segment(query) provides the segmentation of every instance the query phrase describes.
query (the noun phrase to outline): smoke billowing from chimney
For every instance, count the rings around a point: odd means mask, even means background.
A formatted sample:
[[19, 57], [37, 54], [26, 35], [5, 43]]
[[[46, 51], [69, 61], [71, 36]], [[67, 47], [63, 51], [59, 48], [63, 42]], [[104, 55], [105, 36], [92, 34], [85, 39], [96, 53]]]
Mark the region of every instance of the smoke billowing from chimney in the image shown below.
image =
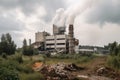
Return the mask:
[[52, 23], [58, 26], [64, 26], [66, 24], [74, 24], [74, 21], [76, 17], [77, 16], [81, 14], [86, 10], [91, 7], [99, 1], [100, 0], [87, 0], [84, 4], [83, 6], [79, 5], [75, 6], [76, 7], [69, 8], [66, 10], [65, 10], [62, 8], [58, 9], [56, 12], [56, 13], [55, 17], [54, 17], [52, 22], [54, 22]]
[[57, 10], [56, 13], [56, 14], [53, 19], [52, 23], [58, 26], [58, 27], [66, 25], [65, 24], [65, 20], [66, 16], [65, 11], [63, 8], [61, 8]]

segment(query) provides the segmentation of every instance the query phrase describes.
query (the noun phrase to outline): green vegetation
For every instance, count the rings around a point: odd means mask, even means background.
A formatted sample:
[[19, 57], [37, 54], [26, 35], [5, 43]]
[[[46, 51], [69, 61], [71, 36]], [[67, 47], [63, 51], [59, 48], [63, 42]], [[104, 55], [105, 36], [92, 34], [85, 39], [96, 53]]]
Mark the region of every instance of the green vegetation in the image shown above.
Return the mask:
[[[6, 59], [1, 56], [0, 59], [0, 80], [35, 80], [33, 79], [38, 80], [44, 80], [44, 79], [41, 73], [39, 72], [34, 72], [32, 68], [33, 62], [38, 61], [42, 60], [41, 61], [45, 58], [42, 57], [42, 55], [33, 56], [33, 58], [34, 59], [30, 60], [30, 56], [26, 56], [22, 55], [21, 57], [21, 55], [17, 53], [18, 54], [12, 55], [7, 56], [7, 59]], [[29, 58], [28, 60], [24, 59], [23, 60], [23, 56], [25, 58]]]
[[28, 47], [27, 42], [25, 38], [23, 41], [23, 49], [22, 53], [25, 55], [32, 56], [33, 55], [33, 51], [34, 51], [32, 46], [30, 44]]
[[112, 42], [114, 43], [110, 43], [108, 46], [108, 47], [110, 50], [110, 56], [108, 58], [108, 62], [107, 60], [108, 66], [109, 66], [113, 68], [118, 70], [119, 68], [120, 70], [120, 44], [116, 43], [118, 42]]
[[[24, 39], [24, 43], [23, 48], [18, 48], [20, 49], [16, 50], [16, 46], [13, 40], [12, 39], [11, 35], [8, 32], [7, 34], [3, 34], [1, 38], [0, 47], [0, 80], [44, 80], [43, 76], [39, 73], [33, 71], [32, 66], [33, 64], [32, 63], [36, 60], [38, 60], [33, 58], [32, 57], [33, 53], [37, 54], [37, 50], [34, 50], [31, 45], [29, 46], [27, 46], [27, 43]], [[27, 60], [25, 59], [24, 61], [24, 55], [28, 55], [26, 56], [32, 59], [29, 60]], [[39, 61], [42, 60], [41, 61], [45, 60], [41, 57], [43, 59], [38, 59]]]
[[[120, 70], [120, 44], [116, 43], [118, 42], [111, 43], [107, 46], [105, 47], [110, 49], [110, 55], [108, 57], [104, 56], [101, 56], [97, 54], [88, 55], [72, 54], [57, 54], [53, 56], [54, 55], [46, 54], [48, 55], [39, 54], [39, 52], [38, 50], [33, 48], [31, 45], [32, 44], [28, 45], [27, 46], [27, 42], [25, 38], [23, 41], [23, 47], [16, 50], [16, 46], [13, 40], [12, 39], [11, 35], [8, 32], [7, 34], [3, 34], [1, 38], [0, 47], [0, 80], [44, 80], [44, 79], [43, 75], [39, 72], [34, 72], [32, 68], [34, 63], [37, 62], [42, 62], [46, 64], [55, 64], [60, 62], [69, 63], [74, 63], [78, 65], [78, 66], [82, 66], [88, 69], [89, 69], [88, 72], [92, 70], [99, 65], [105, 66], [106, 60], [107, 57], [107, 66], [117, 70]], [[86, 73], [86, 71], [83, 71], [83, 73]], [[94, 66], [91, 66], [92, 65]]]
[[16, 45], [15, 44], [13, 40], [12, 42], [12, 38], [10, 34], [8, 33], [6, 34], [2, 34], [0, 45], [0, 55], [4, 54], [4, 53], [8, 55], [16, 54], [15, 53], [16, 49]]
[[95, 57], [96, 56], [92, 55], [87, 56], [89, 55], [83, 55], [85, 56], [78, 54], [57, 54], [53, 56], [51, 56], [46, 58], [46, 63], [49, 64], [54, 64], [60, 62], [71, 63], [80, 64], [89, 62], [95, 58]]
[[39, 51], [38, 50], [33, 48], [31, 45], [31, 43], [28, 47], [26, 39], [24, 39], [23, 42], [22, 52], [24, 56], [25, 55], [30, 56], [39, 54]]
[[35, 72], [33, 73], [26, 74], [24, 73], [20, 74], [20, 80], [44, 80], [43, 74], [42, 76], [40, 73]]

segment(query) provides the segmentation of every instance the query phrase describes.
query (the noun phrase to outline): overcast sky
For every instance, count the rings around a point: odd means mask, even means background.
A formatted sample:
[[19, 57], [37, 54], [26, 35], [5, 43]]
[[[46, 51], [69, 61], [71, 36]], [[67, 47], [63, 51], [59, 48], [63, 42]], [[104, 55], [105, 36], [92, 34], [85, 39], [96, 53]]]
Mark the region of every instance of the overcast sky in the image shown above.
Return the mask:
[[[42, 31], [47, 31], [50, 33], [52, 33], [52, 23], [54, 23], [61, 26], [63, 22], [63, 20], [65, 25], [70, 24], [74, 24], [75, 32], [75, 37], [79, 39], [80, 45], [95, 45], [102, 46], [114, 41], [116, 41], [120, 43], [120, 1], [118, 0], [0, 0], [0, 36], [1, 38], [1, 34], [8, 33], [9, 33], [12, 35], [13, 39], [17, 45], [18, 47], [22, 46], [22, 42], [24, 38], [28, 39], [32, 39], [32, 42], [36, 41], [35, 40], [35, 32]], [[56, 15], [58, 17], [59, 15], [60, 19], [59, 21], [57, 17], [56, 19]]]

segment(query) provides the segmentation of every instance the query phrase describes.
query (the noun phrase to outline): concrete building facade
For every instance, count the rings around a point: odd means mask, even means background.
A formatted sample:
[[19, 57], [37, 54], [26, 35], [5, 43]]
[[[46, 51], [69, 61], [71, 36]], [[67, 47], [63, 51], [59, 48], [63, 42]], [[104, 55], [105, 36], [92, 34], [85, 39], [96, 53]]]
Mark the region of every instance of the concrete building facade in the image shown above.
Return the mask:
[[45, 43], [45, 40], [46, 36], [50, 35], [50, 34], [44, 31], [43, 32], [39, 32], [35, 33], [35, 42], [31, 45], [35, 48], [38, 48], [42, 46], [42, 48]]
[[34, 46], [35, 48], [39, 48], [40, 51], [41, 49], [47, 51], [51, 51], [64, 52], [69, 53], [67, 52], [71, 53], [74, 53], [75, 51], [75, 45], [77, 44], [78, 46], [78, 40], [74, 38], [74, 29], [72, 24], [70, 25], [69, 26], [69, 33], [67, 34], [65, 34], [66, 28], [67, 27], [63, 26], [59, 27], [53, 24], [53, 35], [48, 35], [48, 33], [46, 32], [39, 32], [35, 33], [35, 41]]
[[45, 32], [39, 32], [35, 33], [35, 42], [44, 42], [45, 40], [45, 36], [51, 35], [50, 34], [44, 31]]
[[67, 46], [67, 35], [52, 35], [50, 36], [46, 36], [46, 43], [45, 41], [46, 50], [53, 50], [60, 51], [61, 50], [66, 51], [67, 47], [66, 44]]

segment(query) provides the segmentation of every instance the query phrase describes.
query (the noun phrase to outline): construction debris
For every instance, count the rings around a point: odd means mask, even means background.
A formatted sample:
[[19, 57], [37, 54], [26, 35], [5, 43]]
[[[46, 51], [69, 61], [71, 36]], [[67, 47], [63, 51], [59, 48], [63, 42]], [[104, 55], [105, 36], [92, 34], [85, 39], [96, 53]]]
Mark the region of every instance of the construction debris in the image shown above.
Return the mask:
[[113, 69], [105, 67], [101, 67], [97, 68], [96, 69], [95, 73], [90, 75], [82, 75], [78, 73], [82, 70], [86, 70], [85, 69], [84, 67], [79, 67], [76, 65], [72, 63], [72, 64], [59, 63], [52, 65], [43, 65], [43, 63], [41, 62], [35, 62], [33, 65], [33, 70], [36, 71], [40, 71], [43, 75], [45, 78], [45, 80], [77, 80], [81, 79], [86, 80], [114, 80], [112, 79], [116, 80], [120, 80], [120, 74], [117, 74]]
[[98, 69], [97, 68], [96, 72], [98, 76], [104, 76], [112, 78], [116, 80], [120, 80], [120, 74], [117, 74], [119, 73], [114, 70], [110, 68], [106, 67], [102, 67]]
[[34, 71], [40, 71], [41, 67], [42, 69], [43, 63], [44, 62], [35, 62], [32, 67]]
[[77, 70], [82, 69], [84, 68], [80, 68], [74, 64], [67, 64], [63, 63], [59, 63], [57, 64], [47, 66], [49, 65], [47, 65], [42, 68], [40, 72], [45, 76], [46, 80], [74, 80], [76, 76], [70, 73], [73, 71], [79, 71]]

